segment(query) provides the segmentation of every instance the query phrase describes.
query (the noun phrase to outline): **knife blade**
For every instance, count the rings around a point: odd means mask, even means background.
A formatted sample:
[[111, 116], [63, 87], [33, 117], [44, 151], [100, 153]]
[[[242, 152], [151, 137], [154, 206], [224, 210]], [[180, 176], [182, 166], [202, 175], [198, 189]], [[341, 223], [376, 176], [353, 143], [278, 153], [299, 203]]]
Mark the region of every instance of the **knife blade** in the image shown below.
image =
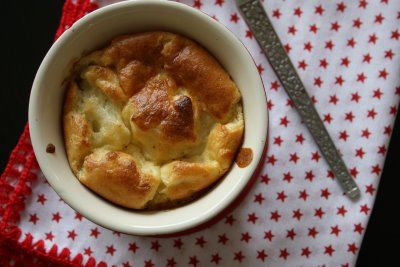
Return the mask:
[[327, 131], [313, 104], [311, 99], [306, 90], [289, 57], [286, 52], [265, 11], [259, 0], [236, 0], [237, 5], [241, 12], [244, 19], [252, 31], [255, 38], [258, 42], [277, 76], [294, 105], [318, 146], [321, 152], [344, 191], [351, 199], [356, 199], [360, 197], [360, 191], [356, 183], [350, 174], [346, 166]]

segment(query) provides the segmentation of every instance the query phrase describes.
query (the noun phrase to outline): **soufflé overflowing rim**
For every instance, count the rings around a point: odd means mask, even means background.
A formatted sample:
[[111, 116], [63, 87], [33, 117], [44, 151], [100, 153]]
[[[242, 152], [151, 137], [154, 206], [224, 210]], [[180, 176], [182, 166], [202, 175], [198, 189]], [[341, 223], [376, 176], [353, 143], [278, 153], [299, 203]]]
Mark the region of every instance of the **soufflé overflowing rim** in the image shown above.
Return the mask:
[[63, 127], [66, 150], [70, 165], [74, 173], [81, 183], [109, 201], [127, 208], [138, 209], [161, 209], [174, 207], [194, 198], [224, 175], [232, 164], [236, 153], [242, 142], [244, 125], [240, 92], [228, 74], [208, 52], [195, 42], [177, 34], [165, 32], [147, 32], [117, 37], [106, 47], [81, 58], [75, 65], [67, 90], [63, 112]]

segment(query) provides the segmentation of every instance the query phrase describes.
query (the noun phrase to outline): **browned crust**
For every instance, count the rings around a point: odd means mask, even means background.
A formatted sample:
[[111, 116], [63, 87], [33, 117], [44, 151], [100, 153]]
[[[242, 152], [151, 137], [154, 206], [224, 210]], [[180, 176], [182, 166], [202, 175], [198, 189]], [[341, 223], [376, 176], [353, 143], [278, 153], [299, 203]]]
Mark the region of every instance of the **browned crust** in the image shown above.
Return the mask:
[[121, 152], [98, 150], [85, 158], [82, 171], [78, 176], [81, 182], [94, 191], [103, 197], [115, 203], [125, 207], [139, 209], [144, 207], [148, 201], [152, 199], [160, 181], [150, 174], [144, 174], [140, 172], [136, 163], [132, 156]]

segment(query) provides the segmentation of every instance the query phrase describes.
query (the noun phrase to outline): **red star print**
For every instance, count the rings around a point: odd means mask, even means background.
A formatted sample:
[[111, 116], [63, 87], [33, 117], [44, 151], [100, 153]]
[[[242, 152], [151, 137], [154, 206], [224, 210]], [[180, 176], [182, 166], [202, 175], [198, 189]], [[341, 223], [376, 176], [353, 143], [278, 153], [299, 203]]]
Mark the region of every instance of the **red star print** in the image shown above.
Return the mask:
[[121, 233], [116, 231], [113, 231], [113, 235], [115, 235], [119, 237], [120, 237]]
[[299, 61], [298, 64], [298, 68], [305, 70], [306, 69], [308, 65], [305, 61], [306, 60], [301, 60], [303, 61]]
[[397, 110], [396, 106], [391, 106], [390, 109], [389, 114], [394, 115], [396, 115], [397, 111]]
[[354, 227], [353, 232], [356, 232], [360, 234], [361, 235], [364, 229], [364, 227], [362, 227], [361, 223], [357, 223], [359, 224], [354, 224]]
[[276, 10], [273, 10], [272, 16], [278, 19], [280, 18], [281, 14], [280, 10], [278, 9], [274, 9]]
[[381, 0], [380, 2], [387, 5], [389, 0]]
[[35, 226], [38, 220], [40, 220], [36, 213], [28, 215], [30, 216], [29, 221], [30, 222], [32, 222]]
[[307, 258], [309, 257], [309, 255], [313, 252], [311, 251], [310, 251], [309, 247], [304, 247], [306, 248], [302, 248], [301, 256], [303, 256]]
[[235, 22], [233, 23], [237, 23], [239, 20], [239, 18], [236, 12], [230, 15], [230, 21]]
[[360, 205], [360, 213], [365, 213], [367, 215], [370, 210], [370, 208], [366, 205], [368, 204], [363, 204], [365, 205]]
[[363, 55], [363, 62], [370, 63], [370, 62], [372, 58], [368, 52], [367, 54]]
[[90, 236], [92, 236], [97, 239], [97, 238], [100, 233], [101, 232], [99, 232], [97, 227], [96, 227], [92, 229], [91, 228], [91, 232]]
[[217, 265], [220, 263], [218, 262], [222, 260], [222, 258], [218, 255], [220, 254], [216, 253], [211, 256], [212, 257], [210, 262], [213, 263], [215, 263]]
[[311, 183], [314, 177], [315, 177], [311, 169], [310, 171], [306, 171], [306, 173], [305, 180], [309, 180]]
[[391, 61], [394, 55], [393, 51], [392, 50], [391, 48], [390, 50], [386, 50], [385, 52], [385, 56], [383, 57], [390, 59]]
[[384, 134], [389, 135], [391, 134], [392, 129], [390, 125], [386, 126], [384, 128]]
[[196, 238], [196, 243], [194, 243], [202, 248], [204, 247], [204, 245], [208, 242], [206, 241], [205, 241], [203, 236], [202, 236], [198, 238]]
[[258, 65], [257, 66], [257, 67], [259, 74], [262, 74], [264, 70], [263, 66], [260, 64]]
[[218, 235], [218, 243], [222, 243], [224, 246], [229, 240], [226, 236], [226, 234], [221, 234], [223, 235]]
[[296, 134], [296, 143], [298, 143], [303, 144], [303, 143], [305, 140], [302, 134], [298, 134], [297, 136]]
[[368, 4], [369, 3], [365, 0], [360, 0], [359, 3], [359, 7], [365, 9], [366, 9], [366, 8]]
[[343, 118], [347, 121], [353, 122], [354, 117], [353, 112], [350, 111], [350, 112], [345, 113], [345, 118]]
[[332, 227], [331, 226], [331, 230], [330, 234], [332, 235], [336, 235], [338, 238], [339, 233], [340, 235], [341, 230], [338, 225], [336, 225]]
[[271, 163], [269, 164], [274, 165], [277, 160], [274, 155], [270, 155], [272, 156], [267, 156], [267, 163]]
[[[129, 243], [129, 246], [128, 251], [132, 251], [135, 255], [136, 252], [139, 248], [134, 241], [133, 243]], [[175, 245], [174, 246], [175, 248]]]
[[363, 83], [364, 83], [364, 81], [368, 78], [364, 75], [363, 71], [362, 73], [357, 74], [357, 81]]
[[145, 267], [154, 267], [154, 265], [151, 260], [145, 260], [144, 264], [145, 262]]
[[351, 243], [353, 244], [348, 244], [348, 250], [346, 251], [353, 253], [355, 255], [357, 251], [358, 248], [357, 247], [355, 244], [356, 243]]
[[296, 218], [299, 222], [300, 221], [302, 216], [303, 216], [303, 213], [301, 213], [300, 209], [296, 209], [298, 210], [293, 210], [293, 213], [292, 218]]
[[382, 21], [386, 18], [383, 17], [381, 13], [375, 16], [375, 18], [374, 23], [381, 24], [382, 24]]
[[268, 185], [270, 181], [270, 177], [269, 179], [268, 175], [264, 174], [266, 175], [263, 175], [261, 176], [262, 180], [261, 182], [266, 184], [267, 185]]
[[312, 228], [308, 228], [308, 236], [310, 236], [314, 238], [320, 233], [315, 229], [317, 228], [313, 227]]
[[75, 212], [75, 217], [74, 218], [80, 221], [82, 221], [83, 216], [77, 212]]
[[243, 241], [247, 243], [248, 243], [251, 238], [252, 238], [251, 235], [250, 236], [248, 232], [244, 232], [246, 233], [242, 233], [241, 236], [241, 241]]
[[374, 93], [372, 97], [374, 98], [381, 99], [382, 94], [383, 95], [382, 91], [378, 88], [379, 89], [374, 90]]
[[242, 253], [241, 251], [237, 251], [239, 252], [235, 252], [234, 255], [234, 260], [239, 262], [243, 262], [242, 261], [245, 257]]
[[331, 115], [328, 113], [329, 114], [325, 114], [324, 117], [323, 121], [327, 122], [329, 125], [331, 123], [332, 119]]
[[314, 152], [313, 151], [311, 159], [317, 162], [318, 162], [321, 157], [318, 151]]
[[275, 236], [270, 229], [269, 231], [265, 231], [264, 234], [264, 239], [269, 239], [267, 240], [272, 241], [273, 237]]
[[344, 80], [342, 76], [341, 75], [336, 77], [335, 78], [335, 84], [339, 84], [341, 87], [345, 81]]
[[384, 155], [385, 154], [387, 150], [385, 146], [379, 146], [378, 149], [378, 153]]
[[362, 132], [361, 136], [366, 138], [367, 140], [371, 134], [371, 131], [370, 133], [367, 127], [366, 129], [362, 130]]
[[193, 7], [198, 8], [196, 9], [200, 9], [203, 4], [202, 3], [200, 0], [194, 0]]
[[313, 24], [309, 26], [309, 31], [315, 33], [316, 34], [318, 30], [318, 26], [317, 28], [316, 24]]
[[345, 10], [347, 6], [342, 2], [341, 2], [337, 4], [337, 9], [336, 10], [343, 13]]
[[283, 141], [280, 136], [276, 137], [274, 139], [274, 144], [279, 145], [277, 146], [281, 146], [281, 145]]
[[296, 27], [293, 25], [291, 26], [289, 26], [288, 29], [288, 34], [290, 34], [295, 35], [297, 31]]
[[347, 40], [347, 44], [346, 45], [353, 48], [355, 47], [356, 43], [354, 39], [355, 38], [351, 38]]
[[255, 223], [256, 222], [258, 218], [255, 214], [254, 212], [250, 214], [248, 214], [248, 217], [247, 222], [252, 222], [254, 225]]
[[361, 97], [360, 96], [357, 92], [356, 93], [352, 93], [351, 96], [351, 101], [353, 101], [357, 103], [358, 103]]
[[304, 199], [302, 200], [306, 201], [309, 195], [308, 195], [306, 190], [301, 190], [303, 191], [299, 191], [299, 199]]
[[277, 196], [276, 200], [281, 200], [283, 203], [287, 197], [287, 196], [284, 191], [280, 191], [282, 192], [277, 192]]
[[277, 210], [274, 211], [269, 214], [271, 214], [270, 218], [271, 220], [275, 220], [277, 223], [281, 217], [281, 216]]
[[321, 207], [317, 209], [315, 209], [315, 211], [314, 216], [317, 217], [319, 217], [321, 220], [322, 218], [323, 217], [325, 213], [322, 209]]
[[336, 105], [339, 100], [336, 95], [331, 95], [329, 101], [329, 103], [333, 103], [331, 104]]
[[261, 193], [260, 193], [256, 195], [254, 195], [254, 202], [256, 202], [260, 204], [260, 206], [265, 199]]
[[267, 102], [267, 106], [268, 110], [272, 110], [273, 105], [274, 106], [271, 100], [268, 100]]
[[340, 65], [343, 66], [348, 67], [350, 63], [349, 59], [347, 58], [349, 57], [343, 57], [345, 58], [341, 58], [341, 62]]
[[314, 12], [316, 14], [318, 14], [322, 16], [325, 10], [323, 9], [322, 5], [318, 5], [320, 6], [316, 6]]
[[379, 71], [379, 76], [377, 77], [385, 79], [385, 81], [388, 75], [388, 71], [387, 73], [386, 69], [383, 69]]
[[318, 87], [322, 87], [320, 86], [324, 83], [323, 82], [320, 77], [316, 77], [315, 79], [314, 77], [314, 85]]
[[123, 267], [132, 267], [128, 261], [124, 263], [123, 262]]
[[246, 30], [246, 38], [253, 39], [253, 34], [250, 30]]
[[44, 194], [39, 194], [37, 198], [37, 202], [40, 203], [42, 204], [40, 205], [44, 205], [44, 204], [46, 201], [47, 200]]
[[222, 6], [224, 4], [224, 0], [216, 0], [215, 2], [215, 6], [216, 5]]
[[52, 216], [52, 221], [56, 221], [58, 223], [62, 218], [59, 213], [58, 211], [57, 213], [53, 213]]
[[113, 245], [109, 246], [106, 246], [106, 254], [110, 254], [112, 257], [114, 254], [114, 253], [116, 250]]
[[352, 167], [354, 168], [350, 169], [350, 174], [355, 178], [356, 178], [359, 172], [358, 171], [356, 167]]
[[290, 52], [292, 48], [291, 48], [290, 44], [285, 44], [284, 46], [286, 53], [290, 53]]
[[271, 90], [273, 90], [277, 91], [279, 87], [279, 82], [277, 81], [273, 81], [275, 82], [271, 82], [271, 88], [270, 86]]
[[332, 255], [335, 251], [335, 249], [333, 249], [332, 245], [327, 246], [323, 247], [325, 248], [324, 254], [328, 254], [331, 258]]
[[[291, 161], [295, 163], [296, 164], [299, 159], [299, 156], [298, 158], [297, 153], [292, 153], [294, 154], [290, 154], [290, 160], [288, 161]], [[287, 181], [290, 182], [290, 180]], [[293, 178], [292, 176], [291, 178]]]
[[293, 14], [296, 16], [301, 17], [302, 13], [303, 13], [301, 9], [299, 8], [301, 7], [297, 7], [296, 9], [295, 7]]
[[294, 232], [294, 228], [293, 228], [289, 230], [287, 230], [286, 238], [291, 238], [289, 239], [294, 240], [294, 238], [296, 235], [295, 230]]
[[90, 256], [91, 256], [91, 255], [93, 252], [90, 247], [90, 246], [84, 249], [84, 254]]
[[355, 155], [356, 157], [363, 158], [363, 157], [365, 153], [362, 148], [358, 148], [360, 149], [356, 149], [356, 154]]
[[345, 217], [345, 215], [347, 212], [347, 211], [343, 205], [342, 206], [337, 208], [337, 215], [341, 215], [341, 216]]
[[321, 59], [320, 62], [319, 67], [326, 69], [329, 64], [325, 58]]
[[331, 30], [336, 31], [336, 32], [340, 29], [340, 25], [337, 21], [332, 23], [331, 24]]
[[312, 42], [308, 42], [304, 44], [304, 50], [306, 50], [310, 52], [311, 52], [311, 51], [313, 48], [312, 44], [310, 43]]
[[327, 178], [331, 178], [333, 180], [334, 179], [334, 175], [332, 171], [330, 170], [328, 170], [327, 173]]
[[400, 39], [400, 34], [399, 30], [394, 30], [396, 31], [392, 31], [391, 34], [391, 39], [398, 40]]
[[158, 251], [161, 246], [157, 240], [156, 241], [152, 241], [151, 244], [151, 249], [155, 251]]
[[73, 231], [66, 231], [68, 232], [68, 236], [67, 237], [73, 240], [75, 240], [75, 239], [77, 235], [75, 231], [76, 230], [71, 230]]
[[265, 257], [266, 259], [268, 256], [265, 252], [265, 250], [259, 250], [261, 251], [257, 251], [257, 259], [259, 259], [263, 262], [265, 261]]
[[370, 118], [375, 119], [376, 114], [377, 116], [377, 111], [376, 113], [375, 109], [370, 109], [369, 111], [368, 109], [367, 117]]
[[293, 178], [290, 172], [286, 172], [288, 173], [284, 173], [283, 176], [283, 180], [288, 182], [289, 184]]
[[45, 233], [46, 238], [45, 236], [46, 241], [47, 240], [53, 241], [54, 236], [55, 237], [52, 233], [51, 231], [47, 233]]
[[228, 215], [230, 216], [227, 216], [225, 220], [225, 224], [228, 224], [232, 226], [236, 220], [237, 219], [234, 219], [233, 215]]
[[329, 188], [324, 188], [326, 189], [321, 189], [321, 198], [323, 198], [328, 199], [331, 194], [328, 189]]
[[287, 118], [287, 116], [285, 116], [281, 118], [280, 121], [280, 125], [284, 125], [282, 126], [287, 127], [290, 122]]
[[197, 266], [197, 263], [198, 265], [200, 261], [198, 260], [196, 256], [191, 256], [193, 257], [189, 257], [189, 263], [187, 264], [192, 265], [195, 267]]
[[285, 247], [284, 249], [280, 249], [280, 253], [279, 258], [283, 258], [285, 261], [289, 255], [290, 257], [290, 254]]
[[377, 39], [378, 41], [378, 36], [377, 38], [376, 34], [371, 34], [373, 35], [369, 35], [368, 43], [371, 43], [376, 44]]
[[331, 50], [333, 49], [334, 45], [334, 43], [330, 40], [326, 42], [325, 43], [325, 48]]
[[381, 169], [378, 164], [373, 166], [372, 167], [371, 173], [373, 174], [374, 173], [378, 175], [380, 174], [381, 170]]

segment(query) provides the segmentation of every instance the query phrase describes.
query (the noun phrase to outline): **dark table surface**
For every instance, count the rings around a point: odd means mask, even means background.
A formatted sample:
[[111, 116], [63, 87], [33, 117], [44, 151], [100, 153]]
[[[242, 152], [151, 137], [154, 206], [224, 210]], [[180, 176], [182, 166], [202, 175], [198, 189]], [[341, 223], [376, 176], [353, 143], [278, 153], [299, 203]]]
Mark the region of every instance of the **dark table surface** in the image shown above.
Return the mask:
[[[0, 138], [1, 142], [0, 165], [0, 170], [3, 170], [8, 159], [9, 154], [17, 142], [19, 136], [27, 120], [27, 113], [30, 88], [36, 71], [42, 59], [52, 43], [57, 26], [60, 19], [63, 0], [42, 0], [40, 1], [4, 1], [2, 11], [1, 44], [2, 63], [1, 80], [3, 85], [0, 91], [0, 111], [1, 117]], [[400, 148], [399, 134], [400, 128], [400, 119], [397, 118], [387, 156], [375, 203], [358, 258], [357, 266], [394, 266], [399, 263], [397, 256], [398, 240], [400, 240], [399, 221], [395, 218], [400, 211], [399, 206], [400, 202], [397, 198], [400, 175], [400, 158], [399, 154]], [[383, 263], [393, 263], [388, 265]]]

